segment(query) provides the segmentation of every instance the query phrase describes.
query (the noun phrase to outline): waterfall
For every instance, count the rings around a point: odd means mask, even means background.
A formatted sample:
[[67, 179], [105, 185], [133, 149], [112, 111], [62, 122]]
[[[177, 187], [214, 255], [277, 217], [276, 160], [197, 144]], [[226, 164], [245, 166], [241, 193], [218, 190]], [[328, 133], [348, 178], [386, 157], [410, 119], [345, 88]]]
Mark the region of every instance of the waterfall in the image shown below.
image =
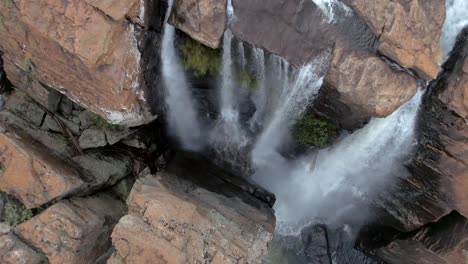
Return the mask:
[[239, 64], [242, 70], [245, 70], [246, 66], [245, 52], [244, 43], [241, 41], [239, 41], [238, 44], [238, 56]]
[[323, 81], [323, 69], [328, 67], [330, 57], [328, 53], [327, 56], [321, 56], [312, 62], [302, 67], [295, 75], [294, 83], [289, 85], [285, 86], [280, 101], [273, 114], [271, 119], [260, 136], [253, 150], [252, 157], [255, 164], [260, 165], [264, 162], [269, 163], [268, 159], [276, 150], [281, 144], [289, 128], [303, 113], [317, 95]]
[[446, 0], [446, 18], [443, 26], [442, 31], [440, 42], [444, 60], [448, 58], [448, 56], [454, 45], [456, 40], [457, 36], [464, 27], [468, 26], [468, 0]]
[[162, 67], [162, 74], [165, 91], [165, 103], [167, 107], [167, 114], [169, 129], [173, 131], [183, 148], [190, 150], [199, 150], [202, 146], [201, 127], [194, 102], [191, 93], [189, 84], [179, 60], [178, 54], [174, 45], [175, 31], [174, 27], [168, 23], [168, 19], [172, 10], [173, 0], [169, 0], [169, 5], [166, 14], [165, 21], [165, 25], [162, 43], [161, 53]]
[[256, 110], [254, 114], [249, 122], [251, 130], [254, 131], [259, 127], [261, 127], [268, 101], [268, 93], [267, 88], [265, 84], [265, 54], [263, 50], [258, 48], [254, 48], [254, 53], [255, 63], [257, 82], [256, 88], [252, 96], [252, 100], [256, 106]]
[[352, 14], [352, 10], [347, 6], [338, 0], [312, 0], [319, 8], [323, 14], [329, 19], [325, 22], [331, 23], [335, 21], [336, 17], [336, 12], [339, 11], [345, 11], [343, 12], [347, 15], [351, 15]]
[[277, 201], [275, 205], [279, 233], [292, 234], [299, 232], [303, 227], [319, 219], [326, 219], [330, 224], [334, 220], [338, 221], [343, 217], [363, 217], [363, 204], [367, 204], [385, 188], [389, 188], [404, 169], [402, 164], [412, 150], [418, 110], [423, 92], [419, 91], [413, 98], [389, 116], [385, 118], [374, 118], [363, 128], [349, 135], [345, 135], [333, 146], [315, 153], [311, 153], [295, 161], [287, 161], [276, 155], [269, 155], [276, 160], [271, 160], [258, 170], [254, 177], [256, 181], [272, 191], [277, 195]]

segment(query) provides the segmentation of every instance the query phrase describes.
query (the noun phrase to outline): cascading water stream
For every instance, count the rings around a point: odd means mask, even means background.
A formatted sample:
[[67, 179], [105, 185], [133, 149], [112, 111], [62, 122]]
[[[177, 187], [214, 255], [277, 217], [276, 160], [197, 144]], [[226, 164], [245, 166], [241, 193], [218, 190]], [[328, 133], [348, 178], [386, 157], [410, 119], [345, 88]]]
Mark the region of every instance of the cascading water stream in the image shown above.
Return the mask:
[[162, 65], [162, 73], [165, 90], [165, 101], [167, 108], [167, 114], [169, 129], [174, 133], [184, 149], [196, 151], [203, 147], [203, 143], [201, 135], [201, 127], [190, 89], [185, 73], [180, 64], [179, 57], [174, 45], [175, 33], [174, 27], [168, 23], [168, 19], [172, 10], [173, 0], [169, 0], [168, 7], [165, 19], [165, 25], [162, 43], [161, 55]]
[[340, 10], [344, 11], [346, 15], [348, 15], [352, 14], [352, 10], [347, 6], [338, 0], [312, 0], [319, 8], [322, 12], [328, 19], [327, 23], [331, 23], [335, 21], [337, 15], [336, 12]]
[[454, 45], [457, 36], [464, 27], [468, 26], [468, 0], [446, 0], [446, 18], [442, 30], [441, 38], [440, 43], [442, 49], [444, 61], [448, 56]]
[[256, 88], [252, 96], [252, 100], [256, 106], [256, 110], [254, 114], [249, 122], [251, 131], [254, 131], [261, 126], [263, 121], [268, 101], [268, 93], [267, 88], [265, 82], [265, 54], [263, 50], [258, 48], [254, 48], [254, 53], [255, 63], [257, 82]]
[[362, 204], [367, 204], [378, 195], [381, 190], [394, 183], [400, 172], [404, 169], [402, 164], [412, 149], [417, 115], [423, 91], [419, 91], [412, 99], [392, 114], [386, 118], [374, 118], [363, 128], [349, 135], [343, 137], [333, 146], [317, 153], [311, 153], [295, 161], [287, 161], [279, 158], [277, 153], [275, 162], [267, 161], [264, 166], [260, 166], [254, 177], [256, 181], [276, 194], [277, 198], [275, 208], [278, 224], [278, 233], [285, 234], [297, 234], [304, 227], [320, 219], [326, 219], [330, 225], [334, 220], [338, 222], [344, 217], [350, 218], [356, 215], [364, 217]]

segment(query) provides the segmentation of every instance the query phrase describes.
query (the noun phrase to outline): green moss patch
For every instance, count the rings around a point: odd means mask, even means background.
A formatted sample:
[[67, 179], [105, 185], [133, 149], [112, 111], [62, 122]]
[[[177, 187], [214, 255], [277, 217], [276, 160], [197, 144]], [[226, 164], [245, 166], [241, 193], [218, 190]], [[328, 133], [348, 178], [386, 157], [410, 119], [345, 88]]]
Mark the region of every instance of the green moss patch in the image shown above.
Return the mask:
[[253, 91], [256, 90], [257, 86], [257, 80], [254, 74], [252, 74], [245, 70], [240, 69], [237, 67], [233, 67], [233, 72], [234, 82], [239, 86], [248, 89], [249, 91]]
[[96, 114], [92, 113], [91, 116], [93, 121], [96, 125], [97, 126], [104, 129], [115, 130], [121, 131], [126, 129], [126, 126], [122, 125], [118, 125], [110, 123], [100, 116]]
[[0, 193], [0, 199], [2, 199], [4, 204], [3, 213], [3, 217], [2, 221], [8, 222], [7, 223], [11, 226], [15, 226], [20, 223], [27, 220], [31, 219], [33, 216], [32, 210], [28, 209], [18, 201], [15, 199], [10, 197], [4, 193]]
[[221, 60], [219, 50], [212, 49], [198, 42], [187, 36], [183, 36], [179, 45], [179, 49], [181, 56], [183, 66], [185, 70], [189, 70], [193, 72], [194, 76], [198, 78], [208, 76], [206, 75], [214, 76], [218, 74], [221, 64]]
[[296, 142], [301, 145], [311, 145], [315, 146], [319, 148], [323, 148], [332, 142], [336, 138], [337, 134], [337, 127], [332, 123], [326, 120], [320, 119], [312, 115], [307, 115], [300, 119], [297, 123], [293, 128], [293, 137]]

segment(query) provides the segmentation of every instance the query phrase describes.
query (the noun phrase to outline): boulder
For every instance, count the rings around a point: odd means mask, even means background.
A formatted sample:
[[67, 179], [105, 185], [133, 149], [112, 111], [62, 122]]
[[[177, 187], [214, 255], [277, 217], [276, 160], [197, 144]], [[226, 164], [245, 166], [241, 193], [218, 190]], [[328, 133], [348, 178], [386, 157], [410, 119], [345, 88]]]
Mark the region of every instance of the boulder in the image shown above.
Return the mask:
[[103, 147], [107, 145], [106, 135], [104, 130], [99, 128], [91, 128], [84, 130], [80, 137], [79, 138], [79, 142], [80, 148], [85, 149]]
[[3, 264], [39, 264], [44, 263], [45, 260], [36, 252], [31, 248], [19, 239], [16, 235], [12, 234], [7, 234], [0, 237], [0, 262]]
[[385, 0], [381, 1], [365, 0], [344, 0], [355, 12], [358, 16], [362, 17], [370, 28], [379, 39], [379, 51], [383, 54], [398, 62], [402, 66], [416, 70], [423, 79], [436, 79], [442, 58], [442, 54], [439, 43], [442, 27], [445, 20], [445, 1], [435, 0], [409, 0], [401, 1]]
[[125, 19], [117, 20], [109, 19], [107, 14], [120, 19], [127, 9], [133, 9], [145, 1], [92, 1], [78, 0], [73, 2], [57, 0], [22, 0], [18, 1], [8, 0], [0, 3], [0, 39], [5, 40], [0, 43], [0, 48], [3, 52], [4, 68], [14, 86], [28, 93], [47, 106], [48, 90], [54, 89], [64, 94], [73, 101], [104, 117], [108, 122], [133, 126], [145, 123], [151, 118], [144, 95], [146, 87], [143, 77], [141, 62], [141, 54], [138, 48], [136, 26]]
[[378, 58], [365, 51], [359, 51], [347, 49], [341, 42], [336, 43], [333, 57], [329, 71], [325, 79], [340, 95], [339, 100], [350, 107], [355, 112], [362, 116], [385, 117], [389, 115], [399, 107], [413, 97], [418, 88], [418, 84], [415, 78], [404, 72], [395, 70]]
[[222, 180], [208, 171], [196, 166], [192, 168], [180, 166], [172, 163], [166, 170], [155, 175], [149, 175], [136, 181], [127, 202], [129, 209], [129, 215], [124, 216], [116, 226], [112, 235], [112, 239], [115, 251], [108, 263], [145, 263], [150, 262], [175, 263], [261, 263], [262, 257], [266, 252], [274, 232], [274, 217], [270, 208], [265, 204], [238, 187]]
[[63, 197], [75, 192], [81, 188], [83, 183], [78, 172], [65, 162], [53, 154], [45, 147], [28, 136], [19, 132], [6, 131], [0, 134], [0, 163], [1, 167], [0, 174], [0, 190], [16, 197], [28, 208], [34, 208], [42, 205], [55, 199]]
[[227, 18], [226, 17], [226, 0], [175, 0], [172, 12], [170, 19], [170, 23], [186, 33], [194, 39], [207, 46], [213, 48], [218, 48], [225, 30]]
[[101, 194], [85, 198], [74, 198], [62, 201], [53, 205], [37, 216], [17, 226], [15, 229], [16, 234], [22, 239], [36, 248], [40, 249], [48, 258], [51, 264], [67, 263], [71, 264], [76, 263], [92, 263], [102, 255], [106, 253], [111, 246], [110, 235], [115, 224], [124, 213], [125, 207], [123, 203], [107, 194]]

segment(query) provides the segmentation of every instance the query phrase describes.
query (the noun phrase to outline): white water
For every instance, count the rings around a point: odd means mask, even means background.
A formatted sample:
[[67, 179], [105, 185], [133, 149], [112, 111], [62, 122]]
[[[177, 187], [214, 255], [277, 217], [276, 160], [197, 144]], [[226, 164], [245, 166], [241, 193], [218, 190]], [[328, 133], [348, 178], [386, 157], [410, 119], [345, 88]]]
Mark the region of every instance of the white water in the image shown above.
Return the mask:
[[454, 45], [456, 40], [457, 36], [464, 27], [468, 25], [468, 0], [446, 0], [446, 19], [442, 29], [442, 33], [440, 43], [442, 49], [444, 61], [448, 56]]
[[175, 31], [174, 27], [168, 24], [167, 22], [172, 9], [173, 0], [169, 0], [169, 4], [165, 19], [165, 25], [162, 43], [161, 57], [162, 63], [162, 73], [165, 90], [165, 101], [167, 108], [167, 113], [169, 129], [174, 133], [184, 149], [197, 151], [204, 145], [201, 136], [201, 127], [188, 82], [184, 72], [180, 64], [179, 57], [174, 46]]
[[256, 73], [257, 85], [255, 90], [252, 96], [252, 100], [256, 106], [256, 110], [253, 116], [249, 122], [251, 130], [254, 131], [258, 128], [262, 126], [262, 120], [263, 122], [268, 100], [268, 91], [265, 82], [265, 54], [263, 50], [258, 48], [254, 48], [254, 53]]
[[244, 43], [241, 41], [239, 41], [238, 44], [238, 49], [239, 63], [242, 70], [245, 70], [246, 64], [245, 54]]
[[352, 14], [352, 10], [347, 6], [338, 0], [312, 0], [319, 8], [322, 12], [327, 18], [327, 22], [330, 23], [334, 22], [337, 16], [337, 11], [341, 10], [345, 12], [346, 16]]
[[293, 83], [285, 86], [281, 98], [281, 102], [276, 108], [272, 115], [271, 119], [260, 136], [253, 150], [252, 156], [254, 162], [258, 167], [265, 163], [269, 163], [269, 159], [277, 150], [283, 142], [291, 125], [300, 117], [316, 96], [323, 82], [323, 76], [319, 76], [319, 72], [322, 72], [323, 68], [328, 66], [329, 59], [328, 56], [323, 56], [304, 66], [297, 72]]
[[422, 93], [420, 90], [412, 99], [387, 118], [374, 118], [363, 128], [349, 135], [345, 135], [333, 146], [315, 153], [311, 153], [295, 161], [287, 161], [276, 152], [264, 157], [254, 177], [256, 181], [276, 194], [277, 198], [275, 208], [278, 225], [277, 233], [290, 234], [296, 234], [305, 226], [319, 219], [327, 219], [327, 223], [340, 220], [344, 217], [365, 217], [363, 204], [368, 204], [379, 192], [393, 183], [403, 169], [403, 159], [411, 152], [414, 141], [414, 129]]

